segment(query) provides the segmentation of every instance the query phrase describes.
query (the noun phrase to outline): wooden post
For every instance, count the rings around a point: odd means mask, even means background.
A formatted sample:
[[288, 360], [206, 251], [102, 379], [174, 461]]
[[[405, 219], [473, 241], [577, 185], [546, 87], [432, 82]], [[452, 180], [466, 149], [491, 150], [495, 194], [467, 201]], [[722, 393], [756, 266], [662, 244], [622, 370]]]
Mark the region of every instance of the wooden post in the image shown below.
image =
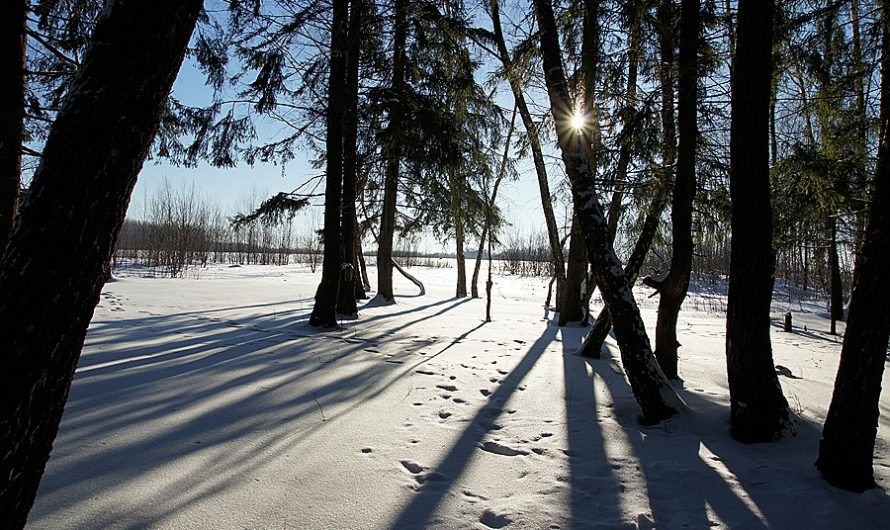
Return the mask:
[[786, 332], [792, 332], [792, 313], [790, 312], [786, 312], [784, 316], [784, 327], [783, 331]]

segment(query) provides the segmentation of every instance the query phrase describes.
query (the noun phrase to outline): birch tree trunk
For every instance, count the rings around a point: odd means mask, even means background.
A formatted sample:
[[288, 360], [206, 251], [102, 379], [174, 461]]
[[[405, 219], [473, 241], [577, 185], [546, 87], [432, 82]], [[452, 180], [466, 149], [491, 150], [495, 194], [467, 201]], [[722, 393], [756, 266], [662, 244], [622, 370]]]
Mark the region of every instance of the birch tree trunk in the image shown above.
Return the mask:
[[642, 319], [619, 261], [609, 240], [607, 224], [595, 191], [593, 177], [589, 164], [590, 146], [572, 130], [570, 123], [573, 110], [560, 55], [559, 41], [552, 6], [549, 0], [535, 0], [534, 4], [538, 21], [544, 72], [560, 150], [571, 184], [576, 213], [579, 218], [589, 253], [594, 262], [599, 287], [613, 315], [623, 365], [635, 396], [641, 408], [641, 420], [646, 423], [656, 423], [669, 417], [681, 409], [681, 402], [655, 361]]

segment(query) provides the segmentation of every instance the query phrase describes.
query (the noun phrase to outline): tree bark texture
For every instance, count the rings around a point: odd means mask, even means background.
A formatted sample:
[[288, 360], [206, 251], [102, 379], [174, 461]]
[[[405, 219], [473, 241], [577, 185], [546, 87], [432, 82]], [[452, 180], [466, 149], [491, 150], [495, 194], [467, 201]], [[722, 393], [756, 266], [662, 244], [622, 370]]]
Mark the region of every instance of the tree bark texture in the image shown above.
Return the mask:
[[879, 400], [890, 332], [890, 286], [885, 279], [886, 271], [890, 269], [890, 195], [890, 138], [887, 133], [890, 116], [890, 19], [885, 4], [882, 10], [882, 29], [881, 135], [875, 177], [875, 184], [864, 242], [857, 263], [849, 314], [837, 377], [831, 402], [824, 426], [816, 465], [826, 479], [834, 485], [848, 490], [860, 492], [875, 486], [872, 463], [879, 415]]
[[18, 202], [18, 198], [21, 175], [22, 149], [22, 141], [24, 133], [24, 108], [26, 24], [27, 0], [5, 0], [0, 6], [0, 70], [3, 74], [0, 84], [0, 255], [3, 252], [14, 224]]
[[580, 322], [584, 317], [583, 299], [581, 289], [586, 277], [587, 267], [587, 257], [582, 230], [577, 215], [573, 215], [571, 229], [565, 286], [565, 290], [562, 296], [561, 310], [559, 314], [558, 325], [563, 326], [570, 322]]
[[619, 261], [609, 241], [607, 225], [595, 189], [589, 161], [589, 148], [569, 126], [573, 111], [560, 54], [559, 40], [552, 6], [549, 0], [534, 0], [539, 29], [544, 72], [560, 150], [571, 184], [576, 213], [579, 218], [589, 253], [596, 270], [598, 285], [613, 314], [623, 366], [641, 410], [642, 421], [648, 423], [658, 422], [669, 417], [681, 409], [681, 402], [655, 361], [642, 319]]
[[364, 292], [362, 287], [356, 251], [358, 227], [356, 209], [357, 175], [358, 97], [359, 63], [361, 48], [361, 25], [363, 18], [363, 0], [352, 0], [350, 7], [348, 34], [348, 54], [346, 64], [345, 87], [345, 102], [343, 118], [343, 146], [342, 215], [341, 219], [343, 255], [337, 309], [338, 313], [352, 317], [357, 316], [357, 295]]
[[106, 269], [138, 175], [158, 127], [162, 109], [175, 79], [202, 4], [200, 0], [160, 0], [153, 2], [119, 0], [108, 3], [95, 27], [92, 42], [51, 129], [27, 199], [0, 265], [0, 343], [4, 346], [0, 362], [0, 486], [0, 518], [5, 528], [23, 528], [55, 437], [86, 332], [104, 282]]
[[771, 86], [773, 21], [775, 5], [773, 1], [761, 2], [741, 0], [739, 4], [735, 69], [732, 76], [731, 153], [730, 193], [731, 197], [731, 257], [727, 317], [726, 349], [731, 403], [731, 423], [733, 437], [744, 443], [771, 441], [780, 437], [789, 420], [789, 411], [774, 368], [771, 348], [769, 315], [773, 284], [774, 260], [772, 245], [772, 214], [770, 200], [768, 153], [768, 114]]
[[829, 283], [830, 302], [831, 334], [836, 334], [836, 321], [844, 321], [844, 306], [843, 288], [840, 270], [838, 249], [837, 230], [837, 222], [835, 218], [831, 216], [827, 221], [830, 238], [830, 245], [828, 250], [829, 258], [829, 272], [830, 276]]
[[378, 278], [377, 297], [387, 302], [394, 302], [393, 283], [393, 269], [392, 262], [395, 231], [396, 211], [401, 154], [396, 138], [400, 131], [402, 119], [401, 99], [405, 78], [407, 27], [407, 0], [396, 0], [394, 10], [393, 65], [392, 81], [389, 108], [389, 121], [387, 129], [388, 142], [384, 147], [384, 155], [386, 162], [386, 170], [377, 259]]
[[500, 21], [498, 0], [491, 0], [490, 4], [493, 27], [499, 57], [506, 72], [508, 81], [527, 135], [538, 182], [551, 253], [552, 264], [556, 281], [556, 311], [560, 311], [562, 307], [562, 296], [565, 286], [565, 258], [557, 224], [555, 217], [543, 151], [537, 126], [528, 107], [518, 75], [515, 71], [515, 67], [506, 46]]
[[455, 177], [451, 179], [452, 209], [452, 216], [454, 223], [455, 231], [456, 267], [457, 277], [455, 293], [456, 297], [467, 297], [467, 289], [466, 262], [464, 251], [465, 233], [463, 211], [463, 184], [460, 179]]
[[[634, 285], [656, 234], [662, 213], [667, 203], [667, 191], [663, 190], [655, 197], [650, 205], [641, 230], [631, 255], [624, 267], [624, 273], [630, 286]], [[595, 358], [599, 358], [605, 340], [612, 326], [611, 312], [606, 304], [597, 317], [585, 338], [579, 352], [582, 356]]]
[[322, 278], [315, 296], [315, 304], [309, 320], [310, 325], [320, 327], [337, 327], [336, 310], [341, 273], [343, 264], [341, 240], [341, 202], [343, 190], [343, 165], [344, 115], [346, 95], [346, 67], [348, 51], [348, 0], [334, 0], [332, 20], [330, 70], [328, 92], [326, 150], [326, 170], [324, 228], [324, 252], [322, 266]]
[[672, 256], [669, 274], [659, 286], [660, 295], [656, 328], [655, 355], [666, 376], [672, 379], [678, 378], [678, 357], [677, 322], [680, 309], [687, 293], [690, 278], [694, 246], [692, 234], [692, 217], [696, 186], [696, 149], [698, 132], [697, 121], [697, 102], [698, 56], [700, 24], [700, 5], [698, 0], [683, 0], [681, 6], [681, 20], [678, 93], [678, 117], [679, 143], [677, 151], [677, 168], [672, 203]]

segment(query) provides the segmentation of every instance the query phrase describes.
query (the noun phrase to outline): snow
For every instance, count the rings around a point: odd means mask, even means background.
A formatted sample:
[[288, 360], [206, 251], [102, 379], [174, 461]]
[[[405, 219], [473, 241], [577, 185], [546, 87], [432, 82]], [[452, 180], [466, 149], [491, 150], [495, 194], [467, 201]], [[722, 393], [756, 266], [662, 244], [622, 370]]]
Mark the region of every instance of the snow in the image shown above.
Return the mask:
[[[741, 445], [729, 437], [721, 292], [697, 286], [679, 318], [681, 395], [689, 410], [659, 425], [643, 428], [612, 336], [602, 360], [574, 357], [586, 328], [556, 326], [542, 304], [547, 287], [545, 280], [495, 276], [491, 323], [484, 323], [485, 300], [453, 299], [455, 268], [411, 268], [428, 289], [423, 297], [404, 277], [395, 277], [396, 305], [360, 307], [360, 319], [344, 321], [342, 331], [319, 333], [307, 325], [319, 276], [301, 265], [278, 267], [211, 265], [183, 279], [158, 278], [133, 268], [116, 272], [117, 281], [106, 285], [91, 325], [60, 430], [28, 524], [32, 529], [153, 528], [401, 528], [589, 528], [593, 529], [766, 528], [886, 528], [890, 502], [881, 488], [859, 495], [835, 489], [822, 480], [813, 464], [838, 362], [840, 340], [830, 336], [822, 305], [775, 302], [773, 350], [785, 394], [798, 418], [796, 435], [771, 444]], [[882, 415], [874, 464], [879, 485], [890, 486], [888, 419]], [[649, 332], [653, 332], [657, 299], [643, 286], [636, 292]], [[794, 311], [796, 333], [781, 332], [781, 317], [788, 310]], [[887, 413], [890, 399], [884, 396], [880, 407]]]

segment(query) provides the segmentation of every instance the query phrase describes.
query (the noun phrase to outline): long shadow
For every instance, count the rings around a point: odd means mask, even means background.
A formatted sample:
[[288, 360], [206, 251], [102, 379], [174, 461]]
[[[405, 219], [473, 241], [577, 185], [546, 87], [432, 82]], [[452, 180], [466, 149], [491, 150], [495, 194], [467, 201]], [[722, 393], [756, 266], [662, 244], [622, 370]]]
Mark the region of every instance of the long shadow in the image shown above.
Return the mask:
[[[796, 434], [770, 444], [743, 445], [732, 439], [729, 433], [729, 407], [702, 394], [679, 388], [678, 392], [689, 407], [689, 411], [656, 426], [642, 427], [630, 411], [617, 415], [622, 429], [640, 463], [653, 518], [658, 528], [707, 528], [716, 525], [715, 516], [729, 528], [823, 528], [835, 521], [826, 521], [811, 513], [803, 513], [795, 506], [789, 506], [789, 478], [773, 469], [777, 465], [795, 475], [818, 481], [818, 475], [813, 467], [819, 435], [819, 426], [803, 419], [798, 421]], [[605, 367], [611, 354], [604, 354], [603, 359], [590, 362], [590, 366], [607, 384], [617, 404], [620, 396], [630, 394], [625, 376]], [[813, 489], [809, 484], [796, 493], [802, 506], [814, 506], [812, 494], [824, 495], [824, 504], [833, 504], [838, 513], [846, 510], [829, 486]], [[872, 501], [878, 513], [890, 514], [890, 501], [885, 494]], [[850, 514], [850, 527], [871, 527], [869, 517]], [[582, 528], [585, 521], [575, 520]]]
[[565, 390], [565, 405], [569, 468], [569, 501], [571, 528], [584, 528], [590, 526], [611, 524], [616, 528], [621, 526], [620, 496], [622, 484], [608, 466], [609, 455], [606, 450], [606, 440], [601, 423], [598, 418], [596, 393], [592, 377], [588, 375], [589, 360], [573, 355], [580, 346], [587, 328], [560, 328], [563, 345], [563, 370]]
[[[449, 309], [468, 302], [472, 299], [468, 298], [446, 298], [425, 305], [409, 307], [399, 311], [382, 313], [368, 317], [363, 317], [357, 320], [363, 323], [368, 323], [380, 320], [389, 319], [404, 315], [421, 311], [438, 306], [451, 303]], [[373, 299], [359, 309], [369, 308], [390, 307], [382, 304], [372, 304]]]
[[[213, 466], [218, 472], [179, 479], [180, 492], [171, 492], [175, 508], [140, 515], [140, 526], [149, 526], [207, 495], [228, 487], [224, 480], [277, 458], [302, 439], [352, 411], [345, 403], [357, 402], [379, 394], [416, 367], [442, 353], [483, 325], [477, 326], [456, 337], [437, 354], [419, 359], [416, 364], [391, 364], [382, 356], [363, 352], [342, 376], [337, 370], [314, 375], [333, 362], [366, 349], [366, 340], [346, 341], [336, 336], [294, 334], [285, 322], [274, 321], [282, 330], [269, 330], [268, 319], [252, 317], [243, 327], [201, 317], [198, 311], [186, 315], [170, 315], [94, 322], [69, 399], [60, 436], [50, 468], [41, 485], [40, 495], [47, 500], [42, 515], [63, 511], [69, 503], [81, 503], [103, 491], [112, 491], [167, 464], [219, 449], [249, 444], [253, 450], [226, 452]], [[431, 314], [422, 314], [397, 329], [440, 315], [456, 307], [460, 301]], [[329, 355], [330, 345], [316, 352], [317, 340], [337, 341], [334, 355]], [[397, 330], [389, 329], [374, 336], [398, 339]], [[283, 427], [283, 422], [301, 424], [299, 432]], [[88, 443], [89, 451], [78, 449]]]
[[436, 476], [439, 480], [426, 482], [412, 500], [400, 513], [391, 527], [393, 530], [400, 529], [411, 530], [425, 527], [453, 484], [458, 480], [465, 470], [472, 456], [484, 438], [493, 428], [496, 421], [503, 413], [503, 405], [517, 389], [523, 379], [531, 370], [556, 335], [556, 327], [548, 326], [541, 337], [533, 344], [520, 362], [503, 380], [495, 392], [489, 396], [489, 400], [478, 412], [436, 468]]
[[[839, 344], [843, 341], [843, 334], [830, 335], [827, 331], [822, 334], [796, 327], [790, 333], [784, 332], [789, 336], [798, 336], [814, 340], [819, 340], [827, 342]], [[771, 320], [771, 327], [784, 330], [784, 323], [777, 320]]]

